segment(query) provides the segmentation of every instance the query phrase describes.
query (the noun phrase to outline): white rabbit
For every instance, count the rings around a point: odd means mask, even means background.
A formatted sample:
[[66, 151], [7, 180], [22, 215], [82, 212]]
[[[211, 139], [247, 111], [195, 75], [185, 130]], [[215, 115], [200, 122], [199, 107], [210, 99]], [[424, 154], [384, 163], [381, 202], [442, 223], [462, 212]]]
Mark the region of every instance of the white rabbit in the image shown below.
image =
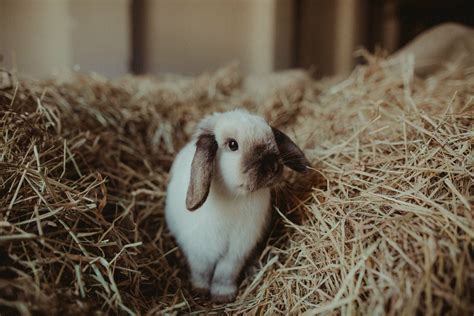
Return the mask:
[[229, 112], [212, 114], [201, 121], [193, 138], [178, 154], [171, 169], [165, 209], [166, 219], [169, 228], [186, 257], [190, 268], [191, 283], [195, 290], [201, 293], [211, 293], [212, 299], [217, 302], [226, 302], [234, 300], [237, 292], [237, 279], [250, 253], [265, 233], [265, 229], [270, 219], [271, 203], [270, 188], [281, 179], [283, 164], [299, 172], [305, 172], [309, 164], [303, 153], [284, 133], [268, 125], [263, 118], [241, 110], [235, 110]]

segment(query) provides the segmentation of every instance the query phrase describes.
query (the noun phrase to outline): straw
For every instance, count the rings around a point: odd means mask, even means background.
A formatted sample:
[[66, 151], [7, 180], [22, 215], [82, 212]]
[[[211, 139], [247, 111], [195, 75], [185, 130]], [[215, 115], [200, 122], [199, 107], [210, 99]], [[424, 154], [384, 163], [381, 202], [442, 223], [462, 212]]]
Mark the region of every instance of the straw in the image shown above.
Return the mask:
[[[304, 73], [292, 72], [258, 78], [243, 77], [235, 64], [197, 77], [125, 77], [112, 81], [97, 75], [70, 74], [40, 81], [19, 80], [10, 75], [12, 84], [0, 86], [0, 313], [88, 314], [92, 312], [138, 314], [222, 312], [240, 314], [416, 314], [472, 314], [474, 310], [474, 221], [473, 217], [474, 137], [474, 71], [455, 64], [425, 79], [416, 78], [411, 59], [388, 63], [363, 51], [367, 64], [356, 68], [348, 78], [339, 82], [332, 80], [313, 81]], [[311, 173], [304, 177], [288, 172], [285, 182], [275, 189], [275, 222], [262, 255], [250, 262], [236, 302], [220, 306], [192, 296], [188, 281], [185, 260], [166, 228], [163, 211], [169, 169], [177, 152], [188, 140], [197, 122], [207, 113], [242, 107], [262, 115], [272, 124], [284, 130], [302, 147], [313, 164]]]

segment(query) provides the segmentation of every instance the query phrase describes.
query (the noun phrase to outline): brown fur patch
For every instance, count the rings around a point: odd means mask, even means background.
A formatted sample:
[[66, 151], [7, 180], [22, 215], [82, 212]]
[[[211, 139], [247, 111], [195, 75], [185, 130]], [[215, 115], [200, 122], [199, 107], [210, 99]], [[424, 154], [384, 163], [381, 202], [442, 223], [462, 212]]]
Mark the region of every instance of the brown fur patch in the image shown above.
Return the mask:
[[276, 174], [280, 172], [282, 167], [279, 158], [277, 149], [271, 147], [267, 144], [256, 144], [244, 154], [242, 161], [242, 166], [243, 172], [247, 174], [249, 180], [248, 185], [250, 190], [255, 190], [267, 184], [271, 178], [275, 177]]

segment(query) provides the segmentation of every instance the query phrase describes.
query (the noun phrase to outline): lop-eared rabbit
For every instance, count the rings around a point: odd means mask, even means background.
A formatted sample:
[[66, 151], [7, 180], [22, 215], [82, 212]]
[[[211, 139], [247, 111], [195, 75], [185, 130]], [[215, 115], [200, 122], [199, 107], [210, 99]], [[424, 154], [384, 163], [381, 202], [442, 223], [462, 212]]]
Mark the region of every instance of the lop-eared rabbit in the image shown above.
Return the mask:
[[264, 119], [243, 110], [235, 110], [229, 112], [212, 114], [201, 120], [192, 139], [178, 154], [171, 169], [167, 195], [165, 212], [167, 225], [185, 255], [190, 268], [191, 282], [194, 290], [202, 294], [211, 294], [213, 301], [226, 302], [234, 300], [237, 293], [237, 279], [249, 255], [264, 235], [271, 213], [271, 187], [281, 181], [284, 165], [298, 172], [305, 172], [309, 164], [302, 151], [289, 137], [279, 130], [270, 126]]

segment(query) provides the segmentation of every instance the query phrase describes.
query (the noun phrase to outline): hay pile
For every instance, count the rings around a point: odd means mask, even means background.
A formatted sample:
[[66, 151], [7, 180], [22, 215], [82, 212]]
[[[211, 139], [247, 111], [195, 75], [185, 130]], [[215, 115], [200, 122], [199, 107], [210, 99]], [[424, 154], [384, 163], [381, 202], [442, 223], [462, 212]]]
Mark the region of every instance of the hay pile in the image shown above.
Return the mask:
[[[110, 81], [96, 75], [63, 77], [45, 81], [17, 81], [10, 76], [3, 76], [0, 95], [0, 312], [59, 314], [84, 314], [96, 311], [134, 314], [208, 311], [258, 314], [335, 312], [343, 314], [413, 314], [418, 312], [433, 314], [468, 314], [474, 311], [474, 300], [473, 139], [474, 70], [451, 65], [439, 74], [423, 80], [414, 77], [410, 59], [398, 66], [372, 56], [367, 56], [368, 64], [358, 68], [345, 80], [336, 84], [326, 81], [315, 82], [295, 73], [266, 78], [243, 78], [233, 66], [195, 78], [126, 78]], [[182, 257], [168, 234], [163, 218], [163, 206], [168, 170], [177, 151], [187, 140], [197, 120], [207, 113], [236, 107], [244, 107], [259, 113], [292, 136], [304, 149], [314, 166], [313, 176], [306, 179], [289, 176], [287, 184], [276, 190], [276, 222], [269, 242], [254, 270], [244, 279], [237, 302], [223, 306], [195, 300], [189, 292]]]

